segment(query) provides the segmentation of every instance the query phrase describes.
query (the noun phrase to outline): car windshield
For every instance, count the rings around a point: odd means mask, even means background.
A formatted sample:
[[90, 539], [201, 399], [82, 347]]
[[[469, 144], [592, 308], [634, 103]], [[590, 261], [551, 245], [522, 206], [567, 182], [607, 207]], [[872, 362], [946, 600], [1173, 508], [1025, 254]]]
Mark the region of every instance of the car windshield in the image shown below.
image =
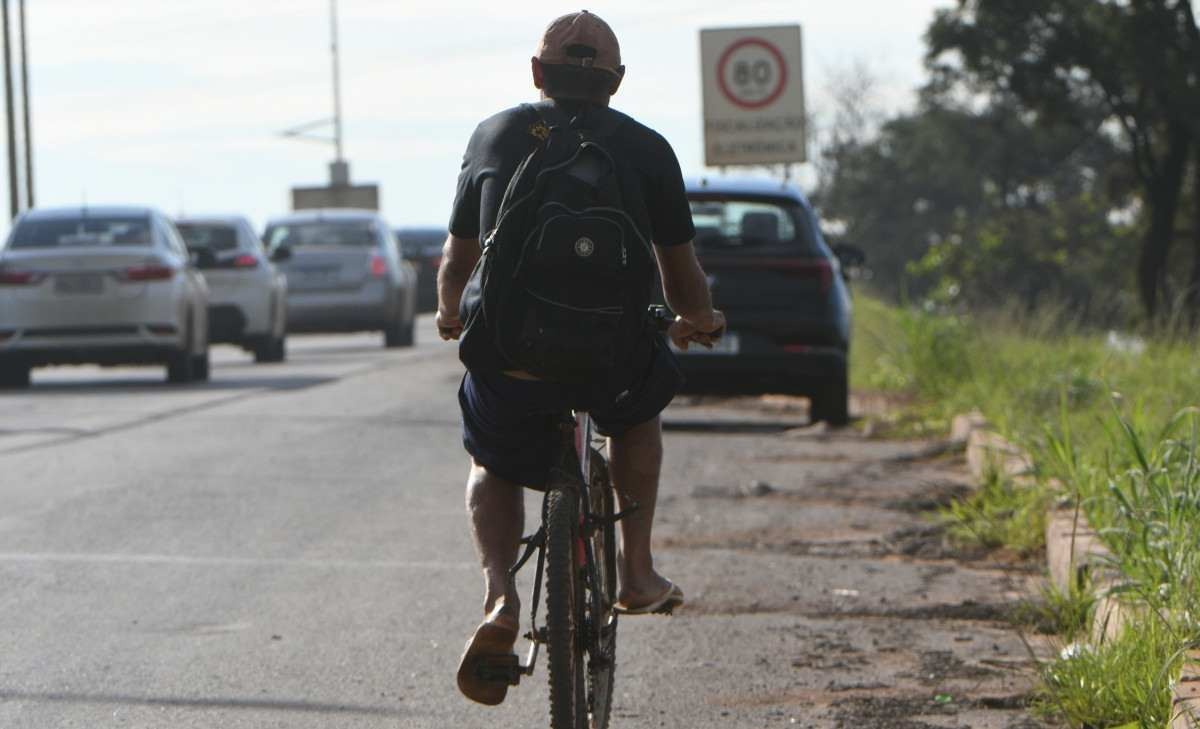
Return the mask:
[[367, 247], [377, 245], [378, 241], [376, 227], [371, 221], [316, 221], [299, 223], [282, 223], [269, 226], [264, 236], [264, 240], [268, 248], [273, 249], [280, 246], [295, 248], [310, 246], [328, 246]]
[[444, 231], [432, 230], [420, 230], [398, 229], [396, 234], [404, 249], [419, 253], [423, 255], [440, 255], [447, 236]]
[[238, 246], [237, 231], [235, 227], [223, 224], [177, 223], [177, 227], [189, 250], [206, 249], [216, 252], [235, 250]]
[[803, 207], [767, 200], [721, 199], [705, 198], [692, 200], [690, 204], [696, 232], [696, 247], [702, 251], [726, 253], [776, 255], [786, 251], [811, 252], [815, 249], [810, 232], [801, 222], [807, 219]]
[[149, 218], [145, 217], [80, 217], [76, 218], [64, 218], [24, 220], [13, 231], [9, 246], [14, 249], [33, 248], [117, 246], [149, 246], [152, 241]]

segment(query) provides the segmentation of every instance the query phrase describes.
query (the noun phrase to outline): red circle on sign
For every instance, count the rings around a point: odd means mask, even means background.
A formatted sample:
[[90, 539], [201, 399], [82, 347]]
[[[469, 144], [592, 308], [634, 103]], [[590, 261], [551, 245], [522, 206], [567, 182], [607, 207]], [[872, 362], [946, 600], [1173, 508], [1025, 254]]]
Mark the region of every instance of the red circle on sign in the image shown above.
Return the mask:
[[[785, 89], [788, 75], [786, 62], [781, 52], [771, 43], [763, 39], [755, 37], [741, 39], [728, 47], [719, 60], [717, 68], [718, 83], [721, 90], [730, 102], [739, 107], [747, 109], [758, 109], [768, 106], [779, 98]], [[779, 68], [779, 79], [777, 85], [768, 96], [758, 101], [746, 101], [737, 97], [729, 87], [726, 81], [725, 68], [727, 63], [735, 52], [747, 46], [757, 46], [763, 48], [774, 58]]]

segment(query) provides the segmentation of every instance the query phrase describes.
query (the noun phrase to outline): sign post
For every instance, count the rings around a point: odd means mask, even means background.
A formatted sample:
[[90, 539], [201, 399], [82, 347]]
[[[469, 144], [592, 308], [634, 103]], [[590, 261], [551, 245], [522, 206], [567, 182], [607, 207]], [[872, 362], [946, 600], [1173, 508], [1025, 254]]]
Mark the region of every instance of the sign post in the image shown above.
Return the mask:
[[718, 166], [787, 164], [807, 161], [806, 125], [800, 25], [701, 30], [705, 157], [706, 166]]

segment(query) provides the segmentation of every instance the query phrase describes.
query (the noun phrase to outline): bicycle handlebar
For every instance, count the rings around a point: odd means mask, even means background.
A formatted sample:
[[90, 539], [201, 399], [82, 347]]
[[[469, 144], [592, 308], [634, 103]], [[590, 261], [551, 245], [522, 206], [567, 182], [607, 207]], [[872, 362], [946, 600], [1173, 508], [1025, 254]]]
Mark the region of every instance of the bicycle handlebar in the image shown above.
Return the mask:
[[648, 310], [650, 319], [656, 331], [660, 333], [666, 333], [675, 320], [675, 316], [666, 306], [658, 305], [651, 305]]
[[[667, 307], [660, 305], [651, 305], [648, 311], [649, 317], [657, 332], [662, 333], [667, 333], [671, 326], [676, 321], [676, 317]], [[696, 332], [686, 337], [687, 341], [696, 343], [708, 348], [712, 347], [716, 340], [720, 339], [725, 334], [725, 326], [717, 330], [709, 333]]]

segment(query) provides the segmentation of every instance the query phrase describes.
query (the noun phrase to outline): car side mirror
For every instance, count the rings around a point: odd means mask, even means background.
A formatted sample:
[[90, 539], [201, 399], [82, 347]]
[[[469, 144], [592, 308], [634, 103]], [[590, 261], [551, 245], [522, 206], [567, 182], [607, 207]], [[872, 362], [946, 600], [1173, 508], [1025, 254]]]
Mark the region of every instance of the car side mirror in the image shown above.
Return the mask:
[[416, 261], [419, 257], [416, 250], [414, 250], [411, 246], [407, 246], [401, 242], [397, 240], [397, 252], [402, 260], [412, 262]]
[[270, 260], [277, 263], [286, 261], [292, 259], [292, 252], [291, 248], [285, 245], [279, 245], [270, 253]]
[[190, 261], [198, 269], [215, 268], [218, 264], [218, 260], [216, 255], [211, 249], [205, 248], [197, 248], [190, 251]]
[[855, 268], [863, 266], [866, 261], [866, 253], [860, 248], [851, 244], [840, 243], [832, 246], [832, 251], [837, 257], [844, 268]]

